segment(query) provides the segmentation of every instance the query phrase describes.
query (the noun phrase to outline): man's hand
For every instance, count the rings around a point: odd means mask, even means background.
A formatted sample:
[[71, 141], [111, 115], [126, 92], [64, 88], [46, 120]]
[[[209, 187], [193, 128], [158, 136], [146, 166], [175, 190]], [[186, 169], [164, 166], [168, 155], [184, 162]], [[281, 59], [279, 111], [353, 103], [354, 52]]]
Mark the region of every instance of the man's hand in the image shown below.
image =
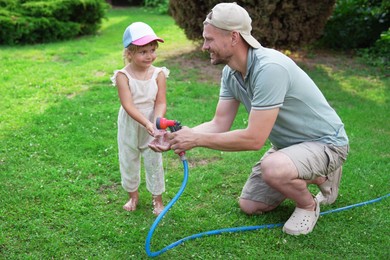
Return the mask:
[[154, 151], [157, 152], [164, 152], [170, 150], [170, 146], [168, 136], [169, 133], [165, 130], [155, 130], [154, 133], [154, 140], [147, 145]]
[[196, 134], [194, 130], [183, 125], [182, 129], [176, 132], [171, 133], [168, 137], [169, 138], [170, 148], [177, 154], [187, 151], [195, 147], [196, 145]]

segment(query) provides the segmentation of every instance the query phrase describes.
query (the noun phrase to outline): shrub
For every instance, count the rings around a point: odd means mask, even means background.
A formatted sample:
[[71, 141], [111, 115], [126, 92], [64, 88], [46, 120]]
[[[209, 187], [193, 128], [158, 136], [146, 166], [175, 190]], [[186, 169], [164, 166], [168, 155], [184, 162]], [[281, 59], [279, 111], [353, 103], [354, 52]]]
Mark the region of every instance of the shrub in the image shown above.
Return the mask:
[[36, 17], [12, 16], [8, 17], [4, 16], [0, 16], [1, 31], [0, 35], [1, 43], [11, 45], [21, 43], [38, 43], [71, 38], [76, 36], [80, 30], [80, 24], [71, 22], [62, 22], [50, 17]]
[[389, 71], [390, 67], [390, 29], [388, 29], [388, 30], [382, 33], [380, 37], [371, 48], [367, 48], [359, 50], [359, 54], [367, 63], [372, 65], [375, 66], [382, 67], [388, 71]]
[[96, 33], [99, 28], [108, 6], [104, 0], [52, 0], [48, 1], [18, 0], [0, 0], [0, 5], [2, 8], [0, 12], [0, 25], [1, 29], [0, 36], [0, 44], [21, 44], [40, 43], [68, 39], [78, 36]]
[[[243, 0], [236, 2], [247, 10], [252, 19], [252, 33], [263, 45], [271, 47], [282, 47], [295, 48], [312, 42], [320, 37], [324, 26], [333, 9], [336, 0], [324, 0], [320, 1], [304, 0], [295, 1], [291, 0], [281, 0], [277, 1], [273, 0]], [[169, 4], [170, 12], [178, 25], [184, 29], [186, 35], [189, 39], [197, 41], [202, 39], [203, 22], [206, 16], [214, 5], [220, 2], [216, 0], [189, 0], [185, 1], [179, 0], [170, 0]]]
[[169, 0], [145, 0], [144, 2], [144, 6], [156, 9], [159, 13], [164, 14], [168, 14], [169, 12]]
[[372, 46], [380, 36], [382, 32], [388, 29], [390, 25], [390, 1], [372, 0], [337, 0], [336, 6], [334, 12], [329, 21], [326, 25], [323, 36], [320, 42], [324, 46], [336, 49], [346, 49], [366, 48]]

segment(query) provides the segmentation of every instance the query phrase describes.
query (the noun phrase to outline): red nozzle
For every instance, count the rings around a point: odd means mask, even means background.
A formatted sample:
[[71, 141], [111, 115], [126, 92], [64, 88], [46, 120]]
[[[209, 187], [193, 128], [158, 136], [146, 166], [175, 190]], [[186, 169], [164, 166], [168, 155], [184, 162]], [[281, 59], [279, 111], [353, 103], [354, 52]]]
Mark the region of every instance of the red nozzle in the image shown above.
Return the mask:
[[[173, 132], [181, 129], [181, 127], [180, 122], [179, 122], [175, 120], [169, 120], [165, 118], [157, 117], [156, 121], [156, 125], [157, 129], [164, 129], [164, 130], [169, 127], [172, 133]], [[179, 155], [182, 161], [186, 160], [185, 153], [184, 151], [179, 154]]]
[[169, 127], [175, 126], [176, 122], [175, 120], [169, 120], [165, 118], [160, 118], [159, 116], [156, 120], [156, 127], [159, 129], [165, 129]]

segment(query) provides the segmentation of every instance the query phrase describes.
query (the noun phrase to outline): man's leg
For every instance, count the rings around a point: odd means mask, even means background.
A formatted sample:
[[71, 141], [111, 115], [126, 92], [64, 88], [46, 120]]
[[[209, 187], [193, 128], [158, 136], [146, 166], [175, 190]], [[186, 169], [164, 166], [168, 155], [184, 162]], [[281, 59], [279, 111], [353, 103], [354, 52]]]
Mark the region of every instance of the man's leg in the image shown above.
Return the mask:
[[262, 164], [262, 168], [263, 178], [265, 182], [273, 188], [281, 193], [286, 197], [296, 202], [296, 207], [311, 211], [315, 211], [316, 204], [311, 193], [308, 190], [306, 181], [298, 178], [298, 171], [295, 165], [291, 159], [285, 154], [281, 152], [275, 152], [263, 160]]
[[262, 177], [261, 166], [263, 160], [276, 151], [273, 147], [265, 153], [259, 162], [252, 168], [252, 172], [243, 188], [239, 201], [239, 204], [242, 211], [248, 215], [259, 214], [270, 211], [277, 207], [285, 198], [285, 196], [265, 183]]
[[319, 187], [320, 191], [316, 196], [317, 199], [321, 204], [326, 205], [333, 204], [336, 200], [338, 196], [338, 192], [339, 186], [341, 180], [342, 172], [342, 166], [339, 167], [339, 168], [327, 176], [325, 180], [321, 183], [317, 183], [318, 187]]
[[276, 205], [270, 205], [260, 202], [247, 199], [240, 198], [239, 200], [239, 204], [242, 211], [249, 215], [259, 215], [272, 210], [277, 207], [280, 203]]
[[[312, 231], [318, 219], [320, 211], [318, 199], [313, 197], [307, 188], [307, 184], [314, 183], [322, 187], [326, 184], [327, 178], [333, 172], [340, 167], [345, 160], [348, 152], [348, 147], [337, 147], [317, 142], [308, 142], [291, 146], [278, 151], [265, 158], [262, 164], [263, 180], [270, 186], [292, 200], [296, 203], [296, 208], [291, 216], [282, 229], [287, 233], [295, 235], [306, 234]], [[333, 182], [332, 187], [336, 184]], [[336, 193], [332, 194], [337, 197]]]
[[276, 152], [265, 159], [262, 164], [263, 178], [265, 182], [288, 198], [292, 200], [296, 203], [296, 207], [293, 213], [283, 227], [283, 231], [292, 235], [297, 235], [310, 233], [313, 229], [319, 217], [320, 210], [318, 201], [311, 194], [307, 187], [307, 181], [299, 178], [298, 171], [293, 161], [285, 154], [281, 152]]

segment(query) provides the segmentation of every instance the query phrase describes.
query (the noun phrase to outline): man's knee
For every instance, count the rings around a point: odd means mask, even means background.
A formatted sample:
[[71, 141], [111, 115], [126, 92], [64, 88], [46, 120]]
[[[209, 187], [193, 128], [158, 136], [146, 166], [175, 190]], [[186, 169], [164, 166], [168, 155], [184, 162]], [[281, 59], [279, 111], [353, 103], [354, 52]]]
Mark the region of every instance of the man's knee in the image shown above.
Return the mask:
[[242, 211], [247, 214], [250, 215], [257, 215], [261, 214], [265, 212], [271, 211], [273, 209], [277, 207], [277, 205], [275, 206], [271, 206], [264, 203], [240, 198], [239, 200], [239, 204]]
[[279, 178], [281, 178], [281, 172], [279, 166], [276, 162], [271, 156], [271, 158], [267, 157], [261, 164], [262, 179], [263, 179], [265, 183], [272, 186], [275, 184], [273, 183], [278, 183]]
[[298, 172], [292, 160], [288, 156], [281, 152], [276, 152], [265, 158], [261, 164], [262, 177], [265, 182], [270, 185], [273, 186], [277, 185], [284, 181], [288, 179], [293, 179], [298, 177]]

